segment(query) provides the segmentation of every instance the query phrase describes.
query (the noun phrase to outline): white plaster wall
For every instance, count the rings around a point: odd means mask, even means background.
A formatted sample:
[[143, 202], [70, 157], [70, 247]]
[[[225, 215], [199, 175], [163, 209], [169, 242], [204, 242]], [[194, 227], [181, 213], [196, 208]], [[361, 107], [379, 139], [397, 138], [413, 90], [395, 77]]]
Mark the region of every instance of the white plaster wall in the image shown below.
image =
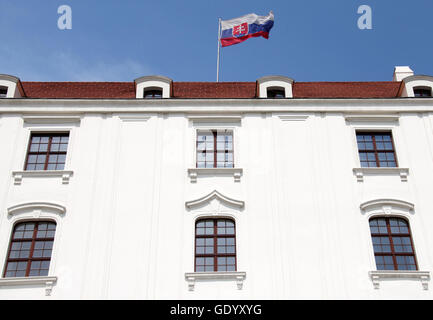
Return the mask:
[[[348, 123], [342, 112], [330, 112], [308, 109], [296, 112], [270, 112], [253, 110], [238, 114], [241, 120], [232, 122], [212, 119], [205, 125], [234, 127], [235, 163], [244, 170], [240, 182], [234, 182], [233, 176], [198, 176], [196, 183], [191, 183], [187, 171], [195, 162], [195, 130], [203, 125], [190, 120], [187, 113], [127, 113], [118, 108], [117, 112], [80, 113], [81, 119], [78, 125], [72, 126], [67, 168], [74, 172], [68, 184], [62, 184], [61, 178], [23, 178], [22, 185], [14, 185], [12, 170], [22, 170], [28, 141], [29, 127], [23, 122], [21, 114], [0, 113], [0, 143], [3, 153], [0, 166], [0, 263], [3, 272], [12, 225], [6, 209], [16, 204], [37, 201], [43, 201], [65, 205], [67, 211], [60, 219], [49, 276], [59, 277], [50, 296], [46, 296], [43, 285], [16, 287], [0, 286], [0, 299], [337, 299], [433, 299], [432, 288], [424, 291], [420, 281], [397, 280], [381, 282], [380, 289], [375, 289], [368, 275], [375, 267], [367, 217], [360, 212], [359, 204], [369, 200], [387, 198], [409, 201], [415, 205], [414, 213], [409, 217], [420, 271], [432, 271], [433, 223], [431, 192], [433, 188], [433, 112], [401, 112], [399, 119], [391, 124], [374, 122]], [[238, 271], [247, 272], [242, 290], [238, 290], [235, 281], [217, 281], [197, 282], [194, 291], [189, 291], [184, 273], [194, 271], [194, 223], [199, 216], [231, 216], [236, 222], [237, 255]], [[354, 130], [363, 126], [374, 128], [390, 126], [393, 131], [400, 166], [409, 167], [408, 182], [402, 182], [398, 175], [365, 176], [364, 182], [358, 182], [351, 169], [359, 167]], [[197, 209], [186, 209], [185, 202], [203, 197], [214, 190], [233, 199], [246, 202], [243, 210], [224, 204], [216, 199]]]

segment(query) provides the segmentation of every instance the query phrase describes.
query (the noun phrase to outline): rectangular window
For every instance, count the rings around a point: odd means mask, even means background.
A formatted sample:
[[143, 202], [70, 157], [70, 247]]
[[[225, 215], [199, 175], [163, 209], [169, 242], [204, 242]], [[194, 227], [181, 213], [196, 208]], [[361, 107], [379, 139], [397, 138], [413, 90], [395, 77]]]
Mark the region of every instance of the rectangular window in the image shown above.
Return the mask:
[[429, 88], [414, 88], [414, 93], [415, 97], [432, 97], [432, 90]]
[[25, 170], [64, 170], [69, 139], [69, 133], [33, 133], [31, 136], [27, 156], [25, 167]]
[[0, 98], [6, 98], [8, 89], [4, 87], [0, 87]]
[[234, 168], [233, 149], [233, 135], [232, 131], [226, 130], [206, 130], [206, 131], [197, 131], [197, 160], [196, 164], [197, 168]]
[[357, 132], [356, 134], [361, 167], [397, 167], [397, 162], [395, 154], [395, 150], [391, 132]]

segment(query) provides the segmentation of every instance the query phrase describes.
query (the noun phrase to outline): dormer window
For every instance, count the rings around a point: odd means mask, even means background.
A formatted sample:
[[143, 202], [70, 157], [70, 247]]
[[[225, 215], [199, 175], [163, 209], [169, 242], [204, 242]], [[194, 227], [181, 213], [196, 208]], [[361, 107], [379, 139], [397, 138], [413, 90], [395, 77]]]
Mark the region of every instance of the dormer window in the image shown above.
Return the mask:
[[421, 87], [418, 87], [414, 88], [414, 93], [415, 97], [432, 97], [432, 89], [430, 88]]
[[20, 81], [19, 78], [9, 75], [4, 74], [0, 74], [0, 98], [20, 98], [24, 96], [24, 92]]
[[293, 98], [292, 88], [294, 80], [287, 77], [281, 76], [265, 76], [257, 80], [258, 90], [258, 97], [261, 98], [281, 99], [282, 98]]
[[285, 98], [285, 92], [284, 88], [268, 88], [267, 91], [267, 98], [271, 98], [276, 99]]
[[419, 98], [425, 98], [432, 97], [433, 81], [433, 77], [424, 75], [415, 75], [407, 77], [402, 80], [404, 85], [401, 91], [400, 97]]
[[0, 98], [6, 98], [8, 89], [6, 88], [8, 87], [0, 87]]
[[136, 86], [136, 99], [163, 99], [171, 97], [172, 85], [172, 79], [162, 76], [145, 76], [140, 78], [139, 78], [134, 81]]
[[162, 89], [145, 89], [144, 92], [143, 98], [146, 99], [161, 99], [162, 97]]

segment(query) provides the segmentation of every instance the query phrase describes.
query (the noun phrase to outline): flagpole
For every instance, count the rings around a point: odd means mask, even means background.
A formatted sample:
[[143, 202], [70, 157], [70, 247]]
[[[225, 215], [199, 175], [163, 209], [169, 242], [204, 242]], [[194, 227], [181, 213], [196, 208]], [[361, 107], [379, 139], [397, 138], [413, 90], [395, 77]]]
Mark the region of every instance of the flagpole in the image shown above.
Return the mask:
[[221, 29], [221, 18], [219, 18], [218, 23], [218, 45], [217, 62], [217, 82], [219, 82], [219, 76], [220, 58], [220, 47]]

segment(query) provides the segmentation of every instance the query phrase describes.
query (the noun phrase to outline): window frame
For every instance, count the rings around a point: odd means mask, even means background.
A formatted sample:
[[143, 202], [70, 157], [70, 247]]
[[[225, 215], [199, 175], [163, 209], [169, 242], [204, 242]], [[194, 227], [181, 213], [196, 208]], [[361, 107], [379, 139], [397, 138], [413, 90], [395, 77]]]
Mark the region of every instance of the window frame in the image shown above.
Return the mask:
[[[238, 267], [237, 254], [237, 240], [236, 231], [237, 233], [236, 223], [235, 219], [228, 217], [201, 217], [196, 219], [194, 225], [194, 272], [237, 272]], [[234, 253], [218, 253], [218, 239], [223, 238], [234, 238]], [[201, 253], [203, 254], [197, 254], [197, 239], [213, 239], [213, 253], [211, 254]], [[235, 269], [231, 271], [218, 271], [218, 258], [221, 257], [234, 257], [235, 263], [234, 267]], [[213, 258], [213, 271], [197, 271], [197, 258]], [[206, 234], [200, 235], [197, 234], [197, 224], [200, 222], [206, 222], [211, 220], [213, 223], [213, 234], [207, 235]], [[234, 233], [232, 234], [218, 234], [217, 231], [218, 225], [218, 221], [230, 221], [233, 223]]]
[[[28, 137], [28, 142], [23, 171], [61, 171], [65, 170], [67, 163], [67, 157], [71, 141], [71, 132], [66, 130], [67, 131], [36, 131], [30, 130], [30, 133]], [[44, 169], [39, 170], [37, 169], [27, 169], [28, 162], [30, 155], [39, 155], [44, 153], [36, 152], [31, 152], [32, 138], [36, 136], [45, 136], [47, 135], [49, 136], [49, 140], [46, 153], [45, 154], [46, 158], [44, 164]], [[52, 137], [64, 137], [66, 136], [68, 137], [68, 142], [66, 151], [51, 151]], [[65, 161], [63, 169], [47, 169], [49, 162], [49, 155], [65, 155]]]
[[[432, 88], [430, 87], [420, 86], [418, 86], [413, 88], [414, 96], [416, 98], [432, 98], [433, 96]], [[424, 93], [426, 92], [430, 93], [428, 95], [424, 95], [422, 94], [418, 96], [417, 95], [417, 91], [419, 91], [420, 90], [424, 92]]]
[[[6, 86], [0, 86], [0, 99], [7, 98], [7, 96], [9, 88]], [[6, 91], [4, 92], [6, 93], [1, 93], [2, 90]]]
[[[375, 130], [355, 129], [355, 142], [358, 159], [361, 168], [395, 168], [399, 168], [399, 163], [396, 150], [396, 146], [395, 146], [393, 130]], [[377, 150], [375, 135], [383, 135], [385, 134], [389, 134], [391, 138], [392, 151], [382, 150]], [[358, 144], [358, 135], [372, 135], [373, 150], [371, 151], [364, 150], [360, 150]], [[380, 166], [380, 161], [378, 155], [379, 152], [388, 153], [393, 153], [395, 161], [395, 167], [388, 167]], [[375, 157], [376, 167], [371, 167], [370, 166], [364, 167], [362, 165], [362, 161], [360, 156], [360, 152], [369, 153], [373, 153]]]
[[[195, 168], [198, 169], [228, 169], [226, 168], [232, 169], [236, 168], [235, 163], [235, 142], [234, 137], [235, 133], [234, 129], [224, 128], [197, 128], [195, 138]], [[198, 167], [198, 162], [199, 149], [198, 151], [199, 137], [200, 133], [210, 132], [209, 131], [213, 134], [213, 167]], [[218, 162], [217, 157], [218, 153], [228, 154], [230, 150], [222, 150], [218, 151], [217, 146], [217, 140], [218, 132], [230, 133], [232, 138], [232, 149], [231, 151], [233, 159], [232, 160], [232, 167], [218, 167]], [[227, 160], [224, 160], [224, 164], [226, 164]]]
[[[20, 219], [14, 223], [13, 222], [12, 228], [10, 233], [8, 250], [7, 251], [2, 276], [3, 279], [18, 278], [41, 277], [48, 277], [53, 264], [53, 255], [55, 248], [55, 242], [56, 236], [58, 232], [58, 222], [55, 220], [47, 218], [49, 219], [32, 220], [26, 219], [24, 220]], [[26, 224], [27, 223], [34, 223], [35, 226], [31, 240], [31, 245], [28, 258], [10, 258], [10, 254], [12, 250], [13, 243], [18, 243], [29, 242], [30, 239], [22, 239], [14, 240], [14, 237], [17, 227], [22, 224]], [[7, 269], [9, 264], [14, 262], [27, 262], [26, 272], [24, 276], [6, 277]], [[35, 245], [36, 241], [52, 241], [51, 253], [49, 257], [33, 257], [35, 249]], [[49, 266], [47, 271], [47, 275], [30, 276], [31, 266], [32, 262], [36, 261], [49, 261]], [[55, 225], [54, 235], [53, 237], [37, 238], [37, 234], [38, 230], [37, 226], [42, 223], [50, 223]]]
[[[373, 252], [374, 261], [377, 271], [419, 271], [419, 267], [412, 234], [411, 225], [409, 220], [403, 217], [399, 216], [391, 216], [375, 215], [368, 219], [369, 230]], [[392, 237], [402, 236], [407, 237], [410, 239], [411, 250], [412, 249], [411, 253], [403, 252], [395, 252], [394, 243]], [[373, 237], [387, 237], [389, 241], [389, 244], [391, 251], [389, 252], [376, 253], [374, 249], [374, 244]], [[415, 270], [398, 269], [397, 256], [409, 256], [413, 257], [415, 264]], [[408, 233], [392, 233], [390, 223], [390, 219], [397, 219], [402, 220], [406, 222], [408, 227]], [[387, 232], [386, 234], [380, 233], [372, 233], [370, 226], [370, 221], [379, 219], [385, 219], [386, 223]], [[376, 256], [391, 256], [392, 258], [394, 269], [377, 269]]]
[[[163, 97], [163, 88], [155, 87], [149, 87], [143, 89], [143, 99], [162, 99]], [[151, 97], [147, 97], [146, 95], [151, 93]]]
[[[266, 97], [270, 99], [282, 99], [286, 98], [286, 89], [283, 87], [267, 87], [266, 90]], [[280, 96], [276, 97], [278, 96], [276, 95], [282, 95]], [[270, 94], [271, 92], [271, 96]]]

